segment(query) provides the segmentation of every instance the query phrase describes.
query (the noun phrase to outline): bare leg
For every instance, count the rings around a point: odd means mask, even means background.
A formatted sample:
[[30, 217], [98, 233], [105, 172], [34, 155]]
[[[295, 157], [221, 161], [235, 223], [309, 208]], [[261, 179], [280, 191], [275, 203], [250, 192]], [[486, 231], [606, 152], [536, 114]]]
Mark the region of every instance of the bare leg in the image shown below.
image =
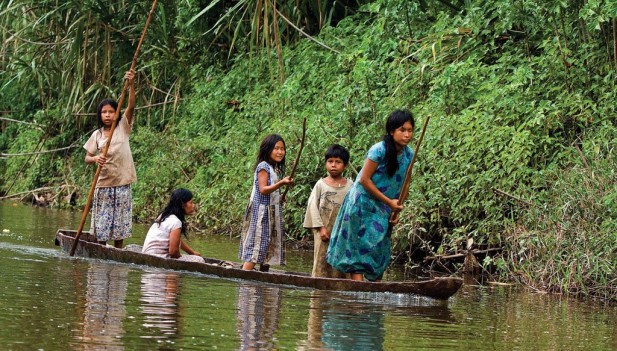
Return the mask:
[[251, 262], [244, 262], [244, 263], [242, 267], [243, 270], [253, 270], [255, 266], [255, 263]]
[[363, 281], [363, 274], [361, 273], [351, 273], [350, 275], [352, 280], [359, 281]]
[[121, 240], [114, 240], [114, 247], [117, 248], [121, 249], [123, 246], [123, 239], [119, 239]]

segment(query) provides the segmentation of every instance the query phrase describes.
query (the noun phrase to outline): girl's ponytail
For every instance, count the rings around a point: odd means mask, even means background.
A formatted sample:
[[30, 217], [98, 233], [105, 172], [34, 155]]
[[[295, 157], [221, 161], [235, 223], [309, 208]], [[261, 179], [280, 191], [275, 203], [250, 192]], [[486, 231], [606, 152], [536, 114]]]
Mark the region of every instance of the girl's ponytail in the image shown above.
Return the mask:
[[175, 215], [182, 223], [181, 232], [188, 240], [185, 217], [184, 209], [183, 205], [187, 202], [193, 199], [193, 193], [186, 189], [180, 188], [175, 190], [171, 194], [169, 201], [164, 209], [160, 213], [155, 221], [155, 223], [161, 224], [163, 221], [171, 215]]
[[399, 167], [397, 156], [397, 151], [395, 145], [394, 140], [391, 134], [387, 133], [383, 136], [383, 140], [385, 144], [386, 152], [386, 170], [387, 174], [391, 177], [395, 174]]

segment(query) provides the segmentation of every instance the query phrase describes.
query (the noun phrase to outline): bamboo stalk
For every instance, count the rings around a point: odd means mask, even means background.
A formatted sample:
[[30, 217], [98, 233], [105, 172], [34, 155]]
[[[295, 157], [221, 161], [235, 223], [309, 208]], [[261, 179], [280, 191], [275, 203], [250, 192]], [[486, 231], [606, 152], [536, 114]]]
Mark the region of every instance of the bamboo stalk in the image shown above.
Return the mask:
[[[411, 161], [406, 171], [405, 178], [403, 184], [397, 204], [402, 205], [405, 201], [407, 199], [410, 185], [411, 182], [412, 170], [416, 160], [428, 123], [430, 119], [430, 115], [427, 115], [421, 133], [420, 137], [417, 142], [415, 151]], [[398, 219], [399, 211], [392, 211], [390, 218], [390, 222], [396, 222]]]
[[617, 69], [617, 22], [615, 18], [614, 17], [612, 21], [613, 29], [613, 55], [615, 67], [616, 71]]
[[566, 87], [569, 91], [569, 79], [570, 72], [567, 60], [567, 54], [565, 53], [561, 43], [561, 38], [557, 24], [557, 22], [556, 18], [553, 13], [551, 16], [553, 20], [553, 26], [557, 40], [558, 47], [560, 55], [561, 55], [562, 63], [565, 69], [566, 74], [565, 83]]
[[275, 46], [277, 55], [279, 72], [280, 77], [279, 78], [281, 86], [285, 81], [285, 74], [283, 60], [283, 56], [281, 48], [281, 41], [279, 35], [278, 21], [277, 16], [276, 1], [272, 0], [273, 12], [273, 24], [274, 30]]
[[[82, 215], [81, 221], [75, 237], [75, 240], [70, 252], [70, 256], [73, 256], [79, 241], [91, 203], [101, 170], [101, 166], [97, 164], [97, 169], [91, 185], [89, 194]], [[122, 104], [123, 104], [129, 82], [127, 79], [125, 81], [115, 114], [113, 123], [112, 124], [109, 136], [102, 152], [103, 157], [107, 156], [108, 149], [111, 143], [112, 137], [116, 127]], [[137, 47], [131, 64], [130, 70], [134, 70], [141, 46], [145, 37], [146, 33], [158, 0], [154, 0]]]

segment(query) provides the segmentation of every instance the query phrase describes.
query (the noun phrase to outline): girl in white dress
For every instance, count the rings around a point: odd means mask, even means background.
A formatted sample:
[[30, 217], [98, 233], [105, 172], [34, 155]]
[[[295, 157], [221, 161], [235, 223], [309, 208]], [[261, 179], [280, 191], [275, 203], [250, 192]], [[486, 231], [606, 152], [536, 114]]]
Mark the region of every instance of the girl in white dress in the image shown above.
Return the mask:
[[[191, 248], [181, 237], [182, 234], [187, 238], [186, 230], [185, 215], [191, 215], [195, 213], [195, 207], [192, 193], [188, 190], [180, 188], [173, 191], [170, 198], [169, 202], [159, 215], [154, 223], [150, 228], [147, 234], [142, 251], [144, 253], [169, 258], [175, 258], [183, 261], [200, 262], [205, 262], [199, 253]], [[184, 251], [189, 255], [181, 255], [180, 250]]]

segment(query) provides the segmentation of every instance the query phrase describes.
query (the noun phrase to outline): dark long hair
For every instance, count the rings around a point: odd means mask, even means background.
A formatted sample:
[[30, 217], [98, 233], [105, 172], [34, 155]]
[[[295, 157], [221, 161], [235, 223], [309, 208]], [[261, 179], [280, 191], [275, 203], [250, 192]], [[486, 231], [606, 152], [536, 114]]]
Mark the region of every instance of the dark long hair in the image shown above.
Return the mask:
[[[115, 100], [111, 99], [105, 99], [101, 101], [97, 107], [96, 113], [97, 117], [97, 123], [99, 128], [101, 128], [104, 126], [101, 115], [103, 107], [107, 105], [109, 105], [114, 108], [117, 112], [118, 107], [118, 103]], [[122, 114], [119, 114], [118, 121], [119, 123], [122, 117]]]
[[260, 162], [264, 161], [268, 162], [272, 166], [273, 166], [276, 172], [280, 174], [284, 174], [285, 170], [285, 162], [286, 154], [281, 161], [277, 163], [273, 161], [270, 157], [271, 154], [274, 149], [277, 142], [281, 141], [286, 149], [285, 142], [281, 136], [277, 134], [270, 134], [265, 137], [261, 143], [258, 153], [255, 168]]
[[160, 225], [163, 221], [171, 215], [175, 215], [182, 223], [181, 232], [184, 236], [188, 238], [186, 231], [185, 219], [185, 215], [183, 207], [184, 204], [189, 201], [193, 198], [193, 194], [187, 189], [180, 188], [175, 190], [171, 193], [169, 201], [164, 209], [160, 213], [157, 218], [155, 222]]
[[397, 152], [395, 143], [391, 133], [402, 126], [405, 122], [410, 122], [413, 129], [415, 126], [413, 116], [409, 110], [395, 110], [389, 115], [385, 125], [386, 133], [383, 137], [386, 149], [386, 172], [391, 177], [395, 174], [399, 167], [397, 156]]

